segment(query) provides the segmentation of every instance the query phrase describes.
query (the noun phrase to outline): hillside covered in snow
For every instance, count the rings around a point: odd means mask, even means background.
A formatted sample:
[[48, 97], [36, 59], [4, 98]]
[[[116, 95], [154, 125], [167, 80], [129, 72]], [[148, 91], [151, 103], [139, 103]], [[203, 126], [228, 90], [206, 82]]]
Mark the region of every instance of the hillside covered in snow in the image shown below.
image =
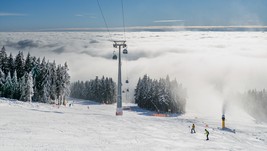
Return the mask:
[[[267, 123], [257, 123], [254, 119], [243, 113], [238, 113], [238, 117], [230, 116], [231, 112], [226, 113], [226, 124], [227, 130], [220, 130], [221, 118], [213, 114], [202, 114], [188, 110], [186, 114], [180, 115], [173, 114], [168, 117], [161, 117], [153, 116], [153, 112], [143, 110], [132, 104], [124, 104], [125, 110], [122, 116], [115, 116], [116, 105], [103, 105], [83, 100], [76, 100], [70, 99], [70, 103], [74, 102], [73, 107], [51, 105], [47, 104], [22, 102], [14, 100], [8, 100], [0, 97], [0, 151], [21, 150], [33, 151], [34, 150], [43, 151], [47, 150], [52, 151], [65, 151], [112, 150], [187, 150], [201, 150], [205, 151], [224, 150], [235, 150], [262, 151], [267, 150]], [[209, 130], [210, 134], [210, 141], [205, 141], [206, 137], [204, 133], [205, 128]], [[196, 126], [196, 133], [190, 134], [190, 127], [193, 122]]]

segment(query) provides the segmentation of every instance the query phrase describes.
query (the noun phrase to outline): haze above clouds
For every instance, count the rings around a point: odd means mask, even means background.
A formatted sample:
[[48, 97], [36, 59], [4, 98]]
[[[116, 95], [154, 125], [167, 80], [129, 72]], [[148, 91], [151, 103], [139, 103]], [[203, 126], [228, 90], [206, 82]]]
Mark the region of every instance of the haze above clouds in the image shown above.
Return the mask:
[[[187, 88], [188, 92], [188, 106], [192, 106], [195, 109], [204, 109], [221, 113], [221, 105], [217, 108], [207, 108], [207, 106], [214, 104], [221, 104], [228, 95], [233, 92], [243, 92], [249, 89], [255, 88], [260, 89], [266, 88], [267, 66], [267, 34], [264, 32], [193, 32], [186, 31], [182, 32], [132, 32], [126, 33], [126, 37], [129, 55], [123, 55], [122, 71], [123, 75], [123, 82], [128, 77], [130, 81], [130, 90], [132, 93], [139, 78], [146, 74], [153, 78], [166, 77], [167, 73], [171, 79], [175, 78]], [[12, 52], [13, 56], [17, 54], [19, 50], [24, 52], [25, 57], [28, 51], [33, 55], [47, 58], [51, 61], [56, 60], [56, 62], [63, 64], [66, 60], [69, 66], [72, 81], [93, 79], [96, 76], [107, 76], [117, 80], [117, 61], [112, 60], [113, 51], [118, 52], [118, 50], [112, 47], [113, 43], [107, 33], [103, 32], [16, 32], [14, 33], [9, 32], [0, 34], [0, 46], [5, 45], [8, 53]], [[111, 33], [112, 39], [123, 39], [123, 33]]]

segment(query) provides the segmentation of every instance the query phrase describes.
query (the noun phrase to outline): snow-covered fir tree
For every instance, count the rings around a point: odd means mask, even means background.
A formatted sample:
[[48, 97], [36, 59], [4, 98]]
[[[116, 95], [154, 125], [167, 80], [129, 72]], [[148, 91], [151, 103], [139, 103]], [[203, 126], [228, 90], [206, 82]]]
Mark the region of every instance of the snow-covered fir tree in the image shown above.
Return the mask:
[[19, 100], [17, 99], [20, 99], [21, 92], [20, 85], [18, 82], [17, 75], [17, 73], [15, 69], [12, 79], [12, 85], [13, 83], [12, 89], [12, 97], [11, 98]]
[[58, 104], [63, 104], [63, 91], [64, 87], [63, 80], [62, 70], [60, 69], [62, 69], [61, 65], [58, 65], [56, 72], [57, 73], [56, 88], [56, 94], [58, 102]]
[[52, 103], [54, 103], [57, 95], [56, 94], [56, 83], [57, 77], [56, 68], [56, 64], [54, 60], [52, 64], [50, 64], [49, 72], [50, 70], [50, 79], [51, 77], [50, 82], [50, 97], [52, 101]]
[[68, 73], [68, 69], [69, 71], [68, 66], [66, 61], [64, 64], [64, 65], [61, 70], [62, 70], [61, 73], [63, 77], [63, 101], [66, 101], [66, 96], [69, 96], [70, 92], [70, 75]]
[[28, 73], [32, 70], [33, 66], [33, 62], [32, 64], [33, 61], [31, 55], [30, 57], [30, 53], [28, 53], [25, 61], [25, 71]]
[[12, 89], [13, 85], [10, 73], [9, 71], [5, 81], [3, 92], [3, 97], [10, 98], [11, 98], [12, 94]]
[[20, 99], [24, 101], [35, 101], [49, 103], [55, 103], [55, 99], [59, 99], [61, 103], [68, 96], [70, 92], [69, 88], [70, 82], [70, 77], [68, 73], [68, 67], [66, 62], [64, 66], [58, 65], [57, 69], [55, 61], [52, 63], [46, 62], [44, 57], [41, 64], [40, 58], [32, 57], [29, 52], [25, 60], [22, 52], [19, 52], [14, 59], [11, 53], [9, 57], [6, 56], [6, 51], [4, 46], [0, 52], [0, 96], [2, 96], [14, 99]]
[[0, 96], [4, 95], [3, 94], [4, 87], [5, 81], [5, 74], [3, 72], [1, 68], [0, 69]]
[[21, 95], [20, 100], [30, 102], [32, 102], [32, 97], [34, 92], [33, 89], [33, 81], [31, 72], [29, 73], [25, 72], [25, 74], [22, 78], [21, 83]]
[[82, 82], [84, 81], [79, 81], [72, 83], [70, 89], [71, 91], [70, 96], [74, 98], [85, 99], [91, 100], [94, 101], [101, 103], [111, 104], [116, 102], [116, 84], [117, 83], [113, 82], [112, 78], [105, 78], [104, 76], [100, 79], [97, 77], [93, 80]]
[[34, 90], [33, 101], [39, 101], [39, 97], [41, 86], [41, 82], [40, 82], [42, 79], [41, 71], [41, 67], [40, 58], [38, 58], [35, 62], [34, 60], [34, 65], [32, 70], [33, 80], [34, 88], [33, 88]]
[[15, 68], [17, 72], [17, 76], [19, 80], [23, 75], [24, 77], [25, 69], [25, 62], [23, 54], [23, 52], [19, 52], [15, 59]]
[[38, 77], [39, 80], [37, 84], [38, 84], [38, 95], [39, 95], [38, 97], [40, 102], [48, 103], [52, 103], [50, 101], [50, 94], [49, 90], [50, 84], [50, 76], [48, 66], [45, 60], [45, 57], [44, 57], [40, 66], [40, 71]]
[[1, 60], [0, 65], [1, 63], [1, 68], [5, 75], [6, 77], [9, 71], [8, 60], [8, 59], [5, 49], [2, 51], [1, 50], [0, 56]]
[[139, 107], [159, 112], [185, 113], [186, 95], [186, 91], [176, 80], [170, 81], [169, 75], [168, 77], [167, 75], [166, 79], [161, 78], [159, 81], [155, 80], [152, 80], [148, 75], [144, 75], [144, 77], [143, 78], [138, 80], [137, 86], [135, 90], [135, 102]]
[[11, 76], [12, 78], [15, 71], [15, 64], [14, 59], [12, 54], [11, 52], [8, 59], [8, 63], [10, 74], [11, 72]]
[[4, 46], [3, 46], [0, 52], [0, 69], [4, 68], [3, 67], [3, 66], [2, 62], [6, 55], [6, 50]]

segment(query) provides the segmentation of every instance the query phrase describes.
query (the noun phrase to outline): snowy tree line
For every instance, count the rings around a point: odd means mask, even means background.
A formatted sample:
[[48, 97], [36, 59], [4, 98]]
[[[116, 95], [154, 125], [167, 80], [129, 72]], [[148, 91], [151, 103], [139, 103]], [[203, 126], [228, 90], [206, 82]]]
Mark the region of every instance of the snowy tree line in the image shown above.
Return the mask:
[[243, 94], [242, 98], [242, 102], [243, 106], [247, 112], [257, 119], [262, 120], [263, 120], [267, 121], [267, 92], [265, 89], [261, 90], [251, 89], [253, 90], [249, 90]]
[[56, 65], [55, 60], [53, 63], [46, 61], [43, 57], [42, 61], [38, 58], [31, 56], [29, 52], [25, 60], [23, 52], [19, 52], [15, 58], [13, 58], [12, 53], [8, 57], [4, 46], [0, 52], [0, 96], [3, 97], [25, 101], [32, 101], [48, 103], [56, 103], [61, 104], [65, 101], [65, 97], [69, 95], [70, 75], [69, 77], [67, 62], [63, 65]]
[[186, 89], [183, 88], [182, 84], [178, 84], [177, 80], [170, 81], [169, 75], [168, 77], [167, 75], [166, 79], [161, 78], [160, 80], [153, 80], [147, 75], [143, 75], [145, 76], [141, 79], [140, 77], [136, 87], [134, 97], [135, 95], [135, 102], [139, 107], [154, 111], [161, 112], [182, 113], [186, 112], [185, 111], [186, 99]]
[[106, 78], [104, 76], [100, 79], [97, 77], [93, 80], [82, 82], [84, 81], [78, 81], [71, 84], [71, 88], [70, 89], [71, 91], [70, 96], [74, 98], [85, 99], [89, 100], [93, 100], [97, 102], [102, 103], [111, 104], [116, 102], [116, 86], [115, 82], [113, 82], [112, 78]]

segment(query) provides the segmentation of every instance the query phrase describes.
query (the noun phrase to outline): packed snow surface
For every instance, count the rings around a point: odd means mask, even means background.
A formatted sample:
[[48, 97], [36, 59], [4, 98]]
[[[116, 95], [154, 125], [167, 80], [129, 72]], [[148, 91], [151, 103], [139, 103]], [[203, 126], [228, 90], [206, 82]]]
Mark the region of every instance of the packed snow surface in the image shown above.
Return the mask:
[[[168, 117], [160, 117], [152, 116], [153, 112], [143, 110], [132, 104], [123, 104], [128, 109], [123, 111], [123, 116], [115, 116], [116, 105], [102, 105], [88, 101], [71, 99], [69, 102], [74, 102], [74, 106], [60, 106], [38, 103], [30, 103], [0, 98], [0, 150], [3, 151], [34, 151], [71, 151], [108, 150], [112, 151], [117, 150], [134, 150], [143, 150], [147, 151], [152, 150], [203, 150], [207, 151], [222, 150], [230, 150], [267, 151], [267, 124], [257, 122], [250, 117], [242, 113], [239, 118], [230, 118], [230, 113], [226, 115], [226, 122], [227, 130], [221, 130], [221, 117], [215, 117], [214, 115], [202, 114], [190, 111], [183, 115], [171, 115]], [[196, 134], [190, 134], [190, 127], [193, 122], [196, 126]], [[205, 128], [209, 130], [210, 134], [210, 141], [205, 141], [206, 137], [204, 133]]]

